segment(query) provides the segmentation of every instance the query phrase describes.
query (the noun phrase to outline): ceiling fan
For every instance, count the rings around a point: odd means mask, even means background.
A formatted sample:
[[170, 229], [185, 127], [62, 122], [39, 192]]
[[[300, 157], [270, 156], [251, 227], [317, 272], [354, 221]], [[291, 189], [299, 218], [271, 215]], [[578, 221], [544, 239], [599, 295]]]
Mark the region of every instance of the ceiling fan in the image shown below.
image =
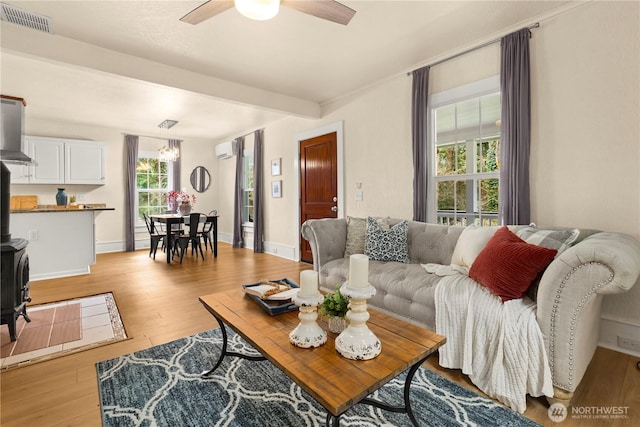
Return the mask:
[[252, 19], [264, 20], [273, 18], [278, 12], [280, 5], [323, 19], [344, 25], [347, 25], [356, 12], [352, 9], [334, 0], [209, 0], [191, 11], [180, 19], [181, 21], [193, 24], [198, 24], [231, 8], [235, 5], [236, 9], [242, 14]]

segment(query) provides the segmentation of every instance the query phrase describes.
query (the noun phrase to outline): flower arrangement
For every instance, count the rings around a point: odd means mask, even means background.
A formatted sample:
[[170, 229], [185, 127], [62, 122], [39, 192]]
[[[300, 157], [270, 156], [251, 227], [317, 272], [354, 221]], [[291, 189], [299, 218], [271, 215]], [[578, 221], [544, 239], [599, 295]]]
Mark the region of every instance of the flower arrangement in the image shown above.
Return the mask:
[[348, 310], [348, 305], [349, 301], [348, 297], [341, 294], [339, 290], [340, 284], [336, 285], [336, 290], [332, 293], [325, 295], [324, 300], [320, 308], [321, 313], [329, 317], [337, 317], [344, 318]]
[[169, 191], [167, 198], [168, 204], [173, 205], [183, 203], [194, 205], [196, 201], [196, 196], [187, 194], [186, 191]]

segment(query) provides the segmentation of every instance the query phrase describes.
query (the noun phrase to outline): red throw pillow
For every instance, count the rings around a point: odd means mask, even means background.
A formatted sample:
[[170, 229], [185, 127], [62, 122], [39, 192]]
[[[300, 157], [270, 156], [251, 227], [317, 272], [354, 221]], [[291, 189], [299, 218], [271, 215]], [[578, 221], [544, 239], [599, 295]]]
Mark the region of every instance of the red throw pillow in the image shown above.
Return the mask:
[[476, 281], [490, 289], [492, 293], [500, 297], [503, 302], [508, 300], [522, 298], [534, 280], [551, 262], [557, 253], [556, 249], [551, 249], [527, 243], [521, 239], [504, 226], [498, 229], [482, 251], [478, 254], [469, 271], [469, 276]]

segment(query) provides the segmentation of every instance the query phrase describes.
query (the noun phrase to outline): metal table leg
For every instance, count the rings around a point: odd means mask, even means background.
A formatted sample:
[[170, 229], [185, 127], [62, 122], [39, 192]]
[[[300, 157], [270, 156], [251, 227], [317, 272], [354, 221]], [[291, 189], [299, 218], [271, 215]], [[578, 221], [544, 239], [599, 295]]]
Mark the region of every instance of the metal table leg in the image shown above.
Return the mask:
[[413, 377], [419, 368], [430, 356], [429, 355], [420, 360], [411, 367], [408, 372], [405, 380], [404, 391], [404, 406], [389, 405], [378, 400], [370, 398], [366, 398], [357, 403], [366, 404], [388, 411], [398, 413], [406, 413], [414, 426], [418, 427], [419, 425], [412, 410], [410, 400], [410, 388]]
[[335, 416], [328, 412], [327, 411], [326, 423], [326, 427], [339, 427], [339, 416]]
[[214, 317], [217, 321], [220, 327], [222, 334], [223, 338], [222, 349], [218, 359], [215, 364], [210, 370], [206, 371], [201, 374], [203, 376], [207, 376], [214, 372], [221, 364], [225, 356], [229, 356], [238, 357], [248, 360], [253, 361], [263, 361], [267, 359], [263, 356], [257, 356], [249, 355], [237, 352], [227, 351], [228, 339], [226, 328], [223, 321], [217, 315], [212, 313]]

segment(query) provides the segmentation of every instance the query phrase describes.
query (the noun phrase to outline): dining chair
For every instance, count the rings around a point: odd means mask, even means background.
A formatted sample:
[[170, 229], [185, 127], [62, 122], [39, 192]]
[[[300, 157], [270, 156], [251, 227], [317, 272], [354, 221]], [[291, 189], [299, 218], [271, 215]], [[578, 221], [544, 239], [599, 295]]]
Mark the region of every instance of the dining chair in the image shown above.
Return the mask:
[[155, 257], [159, 243], [162, 241], [164, 247], [166, 237], [166, 233], [157, 230], [155, 223], [152, 222], [147, 214], [143, 212], [143, 216], [150, 238], [150, 249], [149, 256], [153, 256], [153, 260]]
[[207, 216], [200, 213], [192, 213], [184, 218], [184, 224], [189, 226], [189, 232], [176, 236], [176, 248], [179, 248], [180, 252], [180, 263], [182, 263], [183, 258], [190, 242], [192, 246], [192, 256], [195, 250], [196, 256], [199, 252], [204, 261], [204, 255], [201, 244], [201, 236], [199, 232], [199, 225], [202, 217], [206, 222]]
[[[205, 222], [202, 225], [200, 232], [202, 238], [204, 243], [205, 249], [207, 252], [210, 246], [213, 252], [213, 240], [212, 236], [213, 222], [207, 222], [205, 218]], [[211, 210], [207, 216], [217, 216], [217, 210]]]

